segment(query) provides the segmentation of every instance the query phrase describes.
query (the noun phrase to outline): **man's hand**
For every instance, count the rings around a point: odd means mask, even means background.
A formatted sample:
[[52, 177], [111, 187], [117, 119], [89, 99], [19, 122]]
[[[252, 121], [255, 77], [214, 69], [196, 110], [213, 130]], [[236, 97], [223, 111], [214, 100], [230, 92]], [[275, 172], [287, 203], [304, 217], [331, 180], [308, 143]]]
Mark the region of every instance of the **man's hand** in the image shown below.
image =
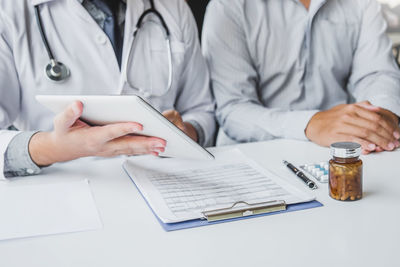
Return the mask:
[[198, 138], [197, 133], [195, 129], [191, 124], [187, 122], [183, 122], [183, 120], [179, 113], [175, 110], [169, 110], [164, 112], [163, 113], [164, 118], [165, 117], [176, 126], [192, 139], [196, 142], [197, 142]]
[[54, 123], [54, 130], [51, 132], [41, 132], [34, 135], [29, 144], [29, 151], [32, 159], [38, 166], [46, 166], [58, 162], [68, 161], [82, 157], [93, 156], [111, 157], [119, 155], [129, 155], [148, 154], [157, 155], [161, 152], [165, 151], [166, 142], [162, 139], [154, 137], [136, 136], [134, 134], [140, 133], [143, 129], [142, 125], [134, 122], [112, 124], [100, 127], [92, 127], [79, 120], [83, 110], [83, 104], [77, 101], [69, 106], [65, 111], [56, 116]]
[[[394, 123], [394, 125], [398, 126], [399, 124], [399, 117], [395, 114], [388, 110], [387, 110], [380, 108], [377, 109], [377, 107], [373, 106], [370, 102], [366, 101], [364, 102], [358, 103], [358, 105], [359, 105], [370, 110], [378, 112], [381, 115]], [[375, 152], [381, 152], [385, 150], [378, 146], [377, 145]], [[400, 136], [395, 131], [394, 135], [397, 141], [399, 140]], [[363, 154], [368, 154], [375, 151], [369, 151], [365, 150], [364, 149]]]
[[310, 121], [306, 129], [306, 136], [312, 141], [323, 146], [328, 146], [334, 142], [347, 141], [359, 143], [362, 146], [364, 155], [374, 151], [380, 152], [384, 150], [391, 151], [400, 146], [399, 140], [400, 136], [400, 130], [398, 126], [399, 121], [398, 117], [389, 111], [373, 106], [368, 101], [355, 104], [346, 104], [337, 106], [329, 110], [320, 112], [314, 115]]

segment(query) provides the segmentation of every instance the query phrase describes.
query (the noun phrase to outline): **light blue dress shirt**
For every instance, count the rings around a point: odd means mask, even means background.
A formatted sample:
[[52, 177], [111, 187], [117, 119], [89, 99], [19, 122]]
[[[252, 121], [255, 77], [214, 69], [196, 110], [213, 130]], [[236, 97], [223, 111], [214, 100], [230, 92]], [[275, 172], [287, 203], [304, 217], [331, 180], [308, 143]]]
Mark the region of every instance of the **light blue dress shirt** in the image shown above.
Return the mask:
[[380, 5], [374, 0], [312, 0], [308, 12], [300, 0], [212, 0], [207, 9], [203, 34], [203, 52], [207, 59], [210, 67], [213, 91], [217, 102], [217, 117], [223, 131], [218, 138], [218, 144], [255, 141], [282, 138], [306, 140], [305, 130], [310, 119], [317, 111], [329, 109], [340, 104], [369, 100], [372, 104], [382, 107], [400, 115], [400, 73], [392, 54], [392, 45], [385, 32], [387, 26], [381, 13]]

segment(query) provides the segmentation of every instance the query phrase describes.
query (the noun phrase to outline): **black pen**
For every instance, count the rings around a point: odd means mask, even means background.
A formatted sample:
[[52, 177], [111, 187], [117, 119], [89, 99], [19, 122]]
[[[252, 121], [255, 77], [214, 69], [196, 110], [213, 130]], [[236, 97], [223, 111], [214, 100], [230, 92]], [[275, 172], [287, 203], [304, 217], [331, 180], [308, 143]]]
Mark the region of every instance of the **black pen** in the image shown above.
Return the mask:
[[293, 165], [290, 163], [286, 161], [283, 161], [284, 164], [294, 173], [311, 189], [313, 190], [318, 188], [317, 185], [302, 172]]

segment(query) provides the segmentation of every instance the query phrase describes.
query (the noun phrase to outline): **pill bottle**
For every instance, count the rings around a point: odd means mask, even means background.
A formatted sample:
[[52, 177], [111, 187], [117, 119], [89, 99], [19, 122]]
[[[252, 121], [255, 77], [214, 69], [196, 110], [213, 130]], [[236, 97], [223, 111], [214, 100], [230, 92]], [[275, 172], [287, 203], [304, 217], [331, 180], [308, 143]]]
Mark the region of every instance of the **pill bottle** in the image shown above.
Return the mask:
[[331, 152], [332, 158], [329, 163], [329, 193], [332, 198], [342, 201], [354, 201], [362, 198], [362, 172], [363, 162], [359, 158], [361, 154], [361, 147], [359, 144], [350, 142], [339, 142], [331, 145]]

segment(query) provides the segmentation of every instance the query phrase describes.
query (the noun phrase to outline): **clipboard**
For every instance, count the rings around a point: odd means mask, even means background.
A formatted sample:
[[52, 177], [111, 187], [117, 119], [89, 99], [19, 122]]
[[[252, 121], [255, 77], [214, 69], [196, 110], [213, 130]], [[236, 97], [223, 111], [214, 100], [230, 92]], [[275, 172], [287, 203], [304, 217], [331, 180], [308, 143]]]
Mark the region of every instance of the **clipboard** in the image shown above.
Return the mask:
[[[204, 211], [202, 215], [209, 216], [210, 220], [204, 219], [198, 219], [174, 223], [165, 223], [161, 221], [133, 180], [134, 179], [130, 179], [152, 212], [163, 229], [167, 232], [187, 229], [224, 223], [247, 219], [267, 216], [284, 213], [315, 208], [324, 206], [323, 204], [315, 200], [313, 201], [302, 203], [287, 205], [282, 201], [275, 201], [259, 203], [250, 205], [244, 202], [238, 202], [233, 204], [230, 208], [224, 209]], [[242, 216], [235, 215], [235, 212], [242, 212]], [[238, 204], [243, 204], [248, 206], [239, 207]], [[123, 168], [126, 173], [130, 177], [129, 173]], [[252, 211], [252, 215], [248, 212], [245, 211]]]

